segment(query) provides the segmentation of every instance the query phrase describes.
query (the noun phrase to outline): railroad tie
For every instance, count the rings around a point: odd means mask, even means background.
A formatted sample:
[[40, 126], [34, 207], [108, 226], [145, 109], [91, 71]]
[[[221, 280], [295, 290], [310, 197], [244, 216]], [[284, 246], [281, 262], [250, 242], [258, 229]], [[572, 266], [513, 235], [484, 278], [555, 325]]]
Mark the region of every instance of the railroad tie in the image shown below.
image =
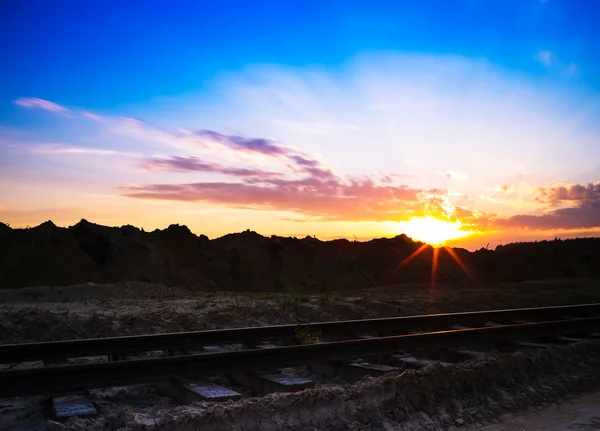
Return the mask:
[[82, 392], [58, 395], [56, 394], [52, 394], [52, 411], [54, 419], [59, 422], [64, 422], [73, 417], [86, 418], [94, 418], [98, 414], [95, 406], [89, 398], [87, 391]]
[[294, 392], [314, 387], [316, 382], [307, 378], [296, 376], [290, 376], [275, 372], [264, 372], [259, 372], [239, 373], [233, 374], [229, 377], [238, 384], [243, 386], [252, 388], [262, 394], [277, 392]]
[[586, 339], [580, 338], [570, 337], [564, 336], [560, 336], [558, 337], [553, 337], [553, 340], [561, 341], [570, 343], [574, 343], [586, 341]]
[[190, 404], [197, 401], [216, 401], [237, 400], [243, 397], [241, 394], [229, 388], [207, 381], [199, 381], [175, 379], [171, 379], [167, 381], [163, 382], [158, 385], [160, 390], [181, 404]]
[[529, 348], [543, 349], [547, 349], [550, 345], [549, 344], [532, 342], [524, 341], [514, 341], [513, 343], [519, 346]]
[[[52, 415], [55, 420], [59, 422], [64, 422], [73, 417], [88, 418], [96, 417], [98, 413], [95, 406], [89, 398], [89, 393], [86, 391], [79, 391], [79, 392], [56, 394], [52, 394], [51, 398], [52, 408]], [[45, 367], [50, 368], [69, 366], [68, 358], [46, 358], [42, 361]]]
[[418, 369], [430, 365], [443, 363], [442, 361], [432, 360], [420, 358], [415, 357], [411, 355], [404, 354], [402, 355], [393, 355], [391, 358], [391, 364], [399, 368], [404, 369]]
[[403, 370], [399, 367], [388, 365], [374, 364], [363, 362], [344, 364], [341, 368], [341, 375], [344, 380], [351, 382], [357, 382], [368, 376], [377, 377], [389, 374], [399, 373]]

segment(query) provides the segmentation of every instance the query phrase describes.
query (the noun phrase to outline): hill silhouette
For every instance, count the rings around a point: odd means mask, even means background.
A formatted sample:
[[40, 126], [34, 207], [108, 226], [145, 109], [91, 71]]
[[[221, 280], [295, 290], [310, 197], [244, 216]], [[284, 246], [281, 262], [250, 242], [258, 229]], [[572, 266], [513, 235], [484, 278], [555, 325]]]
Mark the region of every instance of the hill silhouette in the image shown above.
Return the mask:
[[[362, 242], [344, 240], [321, 241], [310, 236], [302, 239], [275, 236], [265, 237], [250, 231], [235, 233], [211, 240], [203, 235], [195, 235], [186, 226], [172, 225], [165, 229], [147, 232], [132, 226], [108, 227], [82, 220], [74, 226], [62, 228], [49, 221], [32, 228], [14, 229], [0, 222], [0, 287], [11, 288], [39, 285], [57, 286], [86, 282], [146, 281], [174, 285], [188, 285], [211, 289], [241, 291], [315, 291], [340, 290], [370, 285], [430, 281], [434, 248], [412, 240], [405, 235]], [[440, 250], [436, 281], [441, 282], [460, 282], [471, 283], [519, 281], [569, 277], [600, 276], [600, 237], [511, 244], [497, 247], [494, 251], [483, 249], [473, 252], [458, 248], [452, 249], [462, 262], [468, 274], [456, 262], [444, 248]], [[405, 265], [399, 265], [421, 247], [423, 251]]]

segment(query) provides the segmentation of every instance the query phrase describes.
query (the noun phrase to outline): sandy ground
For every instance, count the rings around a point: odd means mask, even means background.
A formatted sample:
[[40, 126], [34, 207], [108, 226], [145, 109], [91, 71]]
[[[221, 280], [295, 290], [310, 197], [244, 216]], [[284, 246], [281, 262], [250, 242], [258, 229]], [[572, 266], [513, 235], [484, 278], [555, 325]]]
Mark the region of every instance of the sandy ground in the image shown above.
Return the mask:
[[530, 412], [521, 412], [517, 414], [505, 415], [499, 418], [500, 423], [473, 428], [460, 428], [456, 430], [499, 431], [587, 431], [600, 430], [600, 392], [597, 392], [572, 399], [566, 400], [560, 404], [546, 408], [540, 411]]

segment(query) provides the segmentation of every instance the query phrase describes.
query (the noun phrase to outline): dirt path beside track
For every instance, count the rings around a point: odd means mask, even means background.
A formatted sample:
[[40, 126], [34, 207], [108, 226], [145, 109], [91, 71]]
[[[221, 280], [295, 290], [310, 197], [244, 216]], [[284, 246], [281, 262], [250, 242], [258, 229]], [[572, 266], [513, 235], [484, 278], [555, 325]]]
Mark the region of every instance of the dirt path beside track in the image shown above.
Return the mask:
[[595, 393], [587, 394], [538, 411], [507, 415], [500, 418], [500, 423], [479, 427], [459, 428], [454, 430], [501, 431], [587, 431], [600, 430], [600, 391]]

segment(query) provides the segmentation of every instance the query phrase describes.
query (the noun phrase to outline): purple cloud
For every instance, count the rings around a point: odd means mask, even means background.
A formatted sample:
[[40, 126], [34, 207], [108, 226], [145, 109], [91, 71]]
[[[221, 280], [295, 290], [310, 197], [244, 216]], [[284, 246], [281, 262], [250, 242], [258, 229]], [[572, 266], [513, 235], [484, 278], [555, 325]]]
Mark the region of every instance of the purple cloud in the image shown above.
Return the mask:
[[195, 156], [178, 156], [167, 158], [149, 158], [142, 161], [142, 168], [154, 171], [189, 172], [215, 172], [243, 178], [241, 182], [200, 182], [188, 184], [157, 184], [142, 186], [127, 186], [119, 188], [129, 197], [135, 198], [217, 203], [237, 207], [282, 211], [292, 211], [324, 220], [361, 220], [378, 221], [399, 219], [416, 210], [423, 211], [429, 209], [422, 201], [431, 202], [431, 208], [441, 208], [440, 204], [433, 204], [432, 199], [445, 192], [438, 190], [425, 190], [393, 185], [389, 177], [387, 183], [376, 184], [370, 177], [344, 179], [312, 157], [267, 139], [225, 135], [214, 131], [202, 130], [193, 132], [197, 138], [206, 139], [235, 150], [261, 154], [279, 161], [284, 170], [280, 173], [253, 168], [240, 168], [207, 161]]
[[244, 177], [257, 177], [267, 179], [282, 176], [279, 173], [266, 171], [258, 169], [229, 167], [223, 166], [217, 163], [205, 161], [198, 157], [192, 156], [175, 156], [167, 159], [155, 158], [150, 158], [143, 160], [141, 165], [145, 169], [152, 171], [194, 172], [210, 172], [221, 173], [229, 175]]
[[315, 160], [302, 156], [298, 155], [292, 155], [288, 158], [293, 161], [296, 165], [310, 167], [315, 167], [319, 165], [319, 162]]
[[[334, 181], [338, 179], [331, 170], [321, 166], [320, 162], [290, 148], [280, 145], [276, 141], [260, 138], [247, 138], [240, 136], [225, 135], [218, 132], [207, 130], [193, 132], [195, 136], [213, 141], [229, 148], [246, 152], [256, 153], [279, 159], [283, 158], [291, 162], [288, 166], [296, 174], [300, 173], [310, 177], [320, 178], [324, 181]], [[143, 167], [147, 169], [181, 171], [218, 171], [224, 173], [233, 173], [222, 166], [217, 167], [212, 163], [212, 168], [206, 165], [209, 163], [194, 157], [174, 157], [170, 159], [150, 159], [143, 162]], [[268, 173], [267, 177], [271, 178], [273, 173]]]
[[290, 153], [290, 150], [285, 147], [278, 145], [276, 141], [262, 138], [246, 138], [241, 136], [231, 135], [225, 135], [214, 131], [206, 130], [200, 130], [193, 133], [201, 139], [209, 139], [227, 146], [231, 148], [254, 153], [258, 153], [271, 156], [284, 156]]

